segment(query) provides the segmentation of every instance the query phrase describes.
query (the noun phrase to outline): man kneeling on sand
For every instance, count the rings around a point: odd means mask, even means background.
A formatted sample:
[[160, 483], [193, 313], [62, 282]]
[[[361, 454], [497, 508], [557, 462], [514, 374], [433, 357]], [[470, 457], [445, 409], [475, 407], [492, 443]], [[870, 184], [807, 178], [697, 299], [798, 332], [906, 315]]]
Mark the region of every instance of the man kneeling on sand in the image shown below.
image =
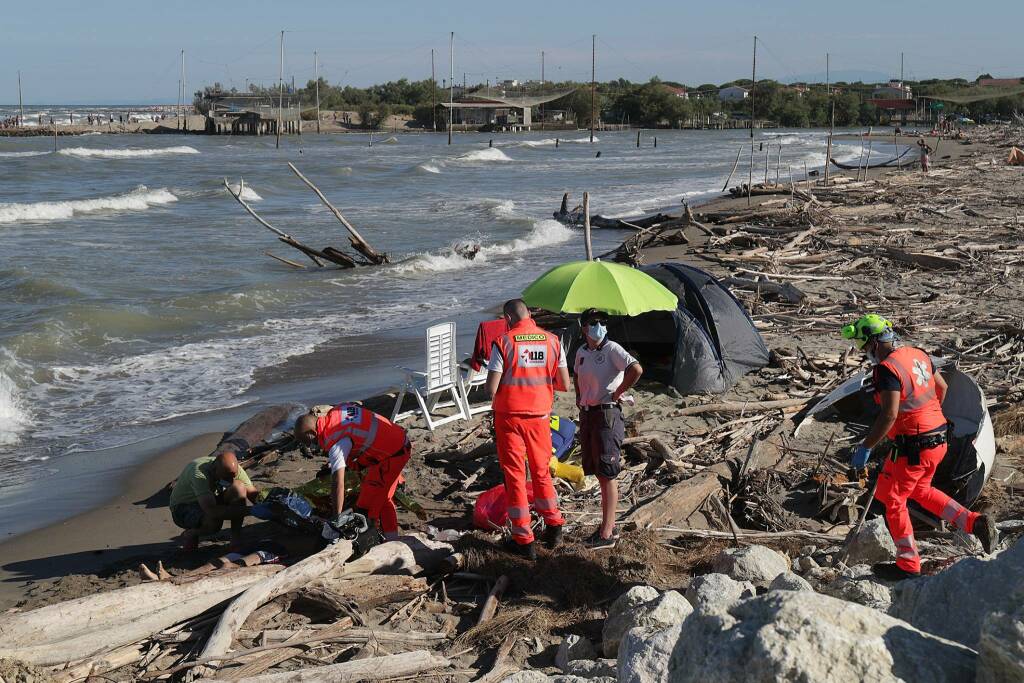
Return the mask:
[[244, 519], [248, 512], [247, 501], [255, 501], [257, 490], [238, 462], [236, 454], [231, 450], [223, 449], [213, 455], [197, 458], [188, 464], [176, 481], [172, 490], [169, 503], [172, 519], [177, 526], [185, 530], [181, 537], [182, 547], [186, 550], [197, 549], [200, 537], [217, 533], [226, 521], [231, 522], [231, 550], [237, 550], [241, 544], [241, 530]]

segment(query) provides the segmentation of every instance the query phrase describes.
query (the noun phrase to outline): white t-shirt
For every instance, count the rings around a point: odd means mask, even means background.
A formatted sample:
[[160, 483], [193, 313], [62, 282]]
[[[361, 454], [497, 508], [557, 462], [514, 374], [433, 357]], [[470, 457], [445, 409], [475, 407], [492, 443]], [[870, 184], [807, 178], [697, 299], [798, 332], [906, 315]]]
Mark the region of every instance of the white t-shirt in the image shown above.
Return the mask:
[[[491, 350], [490, 357], [487, 368], [488, 372], [504, 372], [504, 364], [503, 357], [497, 343], [493, 343]], [[564, 349], [559, 342], [559, 358], [557, 368], [563, 368], [567, 367]]]
[[598, 348], [592, 349], [585, 344], [577, 350], [574, 363], [574, 372], [580, 396], [580, 403], [584, 406], [594, 406], [613, 402], [612, 394], [623, 381], [624, 370], [638, 361], [625, 350], [622, 346], [611, 340], [605, 340]]
[[333, 474], [342, 471], [346, 468], [346, 460], [353, 447], [353, 443], [350, 438], [344, 437], [337, 442], [330, 450], [328, 454], [329, 465]]

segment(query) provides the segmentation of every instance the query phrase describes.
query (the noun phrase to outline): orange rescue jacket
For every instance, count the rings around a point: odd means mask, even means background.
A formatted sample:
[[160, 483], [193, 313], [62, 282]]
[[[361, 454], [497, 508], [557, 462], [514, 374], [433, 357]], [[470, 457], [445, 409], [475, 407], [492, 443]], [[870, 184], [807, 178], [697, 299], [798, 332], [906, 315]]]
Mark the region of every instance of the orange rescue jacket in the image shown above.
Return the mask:
[[317, 420], [316, 432], [320, 447], [326, 453], [341, 440], [347, 437], [352, 441], [352, 448], [348, 460], [355, 463], [363, 455], [367, 460], [379, 461], [397, 453], [404, 448], [407, 438], [405, 430], [383, 417], [357, 404], [343, 403], [331, 409], [328, 413]]
[[505, 335], [498, 338], [495, 342], [503, 359], [503, 373], [491, 407], [497, 413], [541, 416], [550, 414], [554, 396], [554, 385], [562, 352], [560, 343], [557, 337], [536, 325], [531, 318], [517, 322]]
[[[897, 436], [922, 434], [936, 429], [946, 424], [936, 389], [935, 370], [930, 358], [922, 350], [912, 347], [900, 347], [892, 352], [880, 365], [890, 370], [899, 380], [901, 385], [899, 411], [896, 421], [888, 435], [890, 439]], [[875, 401], [880, 404], [881, 396], [876, 392]]]

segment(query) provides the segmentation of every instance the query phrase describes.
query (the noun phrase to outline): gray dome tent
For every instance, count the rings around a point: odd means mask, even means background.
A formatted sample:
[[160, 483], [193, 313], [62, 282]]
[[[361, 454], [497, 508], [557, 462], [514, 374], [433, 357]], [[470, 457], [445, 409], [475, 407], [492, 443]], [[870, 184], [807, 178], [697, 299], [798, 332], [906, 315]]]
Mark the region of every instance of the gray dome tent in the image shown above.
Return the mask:
[[684, 394], [726, 392], [742, 375], [768, 365], [769, 350], [739, 301], [709, 273], [694, 267], [678, 263], [661, 263], [642, 267], [643, 271], [657, 280], [678, 296], [679, 304], [676, 310], [669, 312], [652, 312], [628, 318], [616, 318], [609, 324], [609, 335], [632, 350], [645, 367], [645, 377], [671, 385]]

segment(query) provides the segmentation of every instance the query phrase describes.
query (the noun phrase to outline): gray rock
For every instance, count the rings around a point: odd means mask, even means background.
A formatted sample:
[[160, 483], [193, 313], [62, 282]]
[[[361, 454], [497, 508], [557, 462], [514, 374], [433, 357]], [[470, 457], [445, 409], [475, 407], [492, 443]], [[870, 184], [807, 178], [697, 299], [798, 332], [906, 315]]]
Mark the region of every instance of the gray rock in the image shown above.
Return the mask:
[[977, 677], [977, 683], [1018, 683], [1024, 680], [1024, 590], [1018, 590], [1011, 602], [1018, 607], [1008, 613], [997, 612], [988, 615], [982, 626], [978, 648], [979, 654]]
[[819, 568], [818, 564], [812, 557], [808, 556], [802, 556], [798, 558], [799, 568], [801, 572], [806, 572], [812, 569]]
[[[727, 612], [707, 614], [696, 612], [682, 624], [676, 643], [669, 657], [647, 667], [660, 671], [662, 681], [677, 683], [724, 683], [728, 682], [767, 683], [783, 680], [807, 683], [835, 683], [849, 681], [928, 681], [932, 683], [949, 683], [972, 680], [977, 662], [977, 653], [961, 645], [919, 631], [906, 623], [860, 605], [806, 591], [776, 591], [734, 604]], [[620, 657], [620, 679], [625, 669]]]
[[615, 659], [603, 659], [589, 660], [582, 659], [570, 661], [567, 668], [563, 673], [586, 679], [602, 678], [607, 677], [615, 678], [617, 674], [617, 664]]
[[618, 655], [618, 683], [660, 683], [669, 680], [667, 668], [671, 654], [679, 639], [683, 626], [679, 624], [660, 630], [652, 628], [638, 628], [630, 630], [623, 639], [620, 645]]
[[620, 641], [624, 634], [631, 629], [640, 626], [665, 627], [680, 623], [694, 610], [691, 604], [676, 591], [668, 591], [658, 597], [656, 589], [655, 598], [647, 602], [627, 607], [637, 596], [625, 601], [624, 605], [619, 605], [620, 600], [627, 597], [628, 592], [613, 604], [605, 621], [602, 633], [602, 651], [606, 657], [616, 657]]
[[694, 577], [686, 591], [685, 596], [695, 609], [707, 611], [719, 605], [728, 605], [737, 600], [752, 597], [757, 593], [753, 585], [749, 581], [738, 582], [724, 574], [714, 573]]
[[542, 672], [531, 670], [523, 670], [510, 675], [501, 681], [504, 683], [550, 683], [552, 678]]
[[809, 591], [815, 590], [808, 581], [797, 575], [792, 573], [786, 573], [778, 576], [770, 583], [769, 590]]
[[574, 660], [590, 660], [596, 658], [597, 654], [593, 645], [589, 639], [583, 636], [571, 634], [566, 636], [560, 645], [555, 657], [555, 665], [565, 673], [571, 673], [568, 669], [568, 664]]
[[816, 589], [821, 590], [822, 586], [829, 584], [837, 578], [838, 574], [834, 569], [822, 567], [816, 567], [804, 573], [804, 578], [810, 582]]
[[715, 572], [722, 573], [738, 581], [749, 581], [758, 587], [767, 588], [771, 581], [778, 575], [789, 571], [790, 564], [788, 558], [765, 546], [754, 545], [738, 549], [732, 548], [724, 550], [713, 560], [712, 567]]
[[866, 521], [850, 543], [849, 552], [846, 563], [850, 565], [859, 564], [872, 564], [880, 562], [890, 562], [895, 560], [896, 554], [895, 544], [887, 528], [884, 518], [878, 517]]
[[891, 596], [889, 587], [882, 583], [862, 576], [855, 578], [843, 575], [839, 577], [832, 583], [822, 587], [821, 592], [834, 597], [852, 602], [885, 612], [889, 610], [891, 603]]
[[910, 623], [918, 629], [977, 648], [983, 622], [990, 613], [1006, 609], [1009, 597], [1024, 583], [1024, 543], [1019, 541], [993, 558], [966, 558], [936, 575], [903, 581], [893, 588], [891, 614]]
[[616, 683], [615, 676], [602, 676], [591, 678], [572, 675], [556, 675], [549, 678], [550, 683]]

